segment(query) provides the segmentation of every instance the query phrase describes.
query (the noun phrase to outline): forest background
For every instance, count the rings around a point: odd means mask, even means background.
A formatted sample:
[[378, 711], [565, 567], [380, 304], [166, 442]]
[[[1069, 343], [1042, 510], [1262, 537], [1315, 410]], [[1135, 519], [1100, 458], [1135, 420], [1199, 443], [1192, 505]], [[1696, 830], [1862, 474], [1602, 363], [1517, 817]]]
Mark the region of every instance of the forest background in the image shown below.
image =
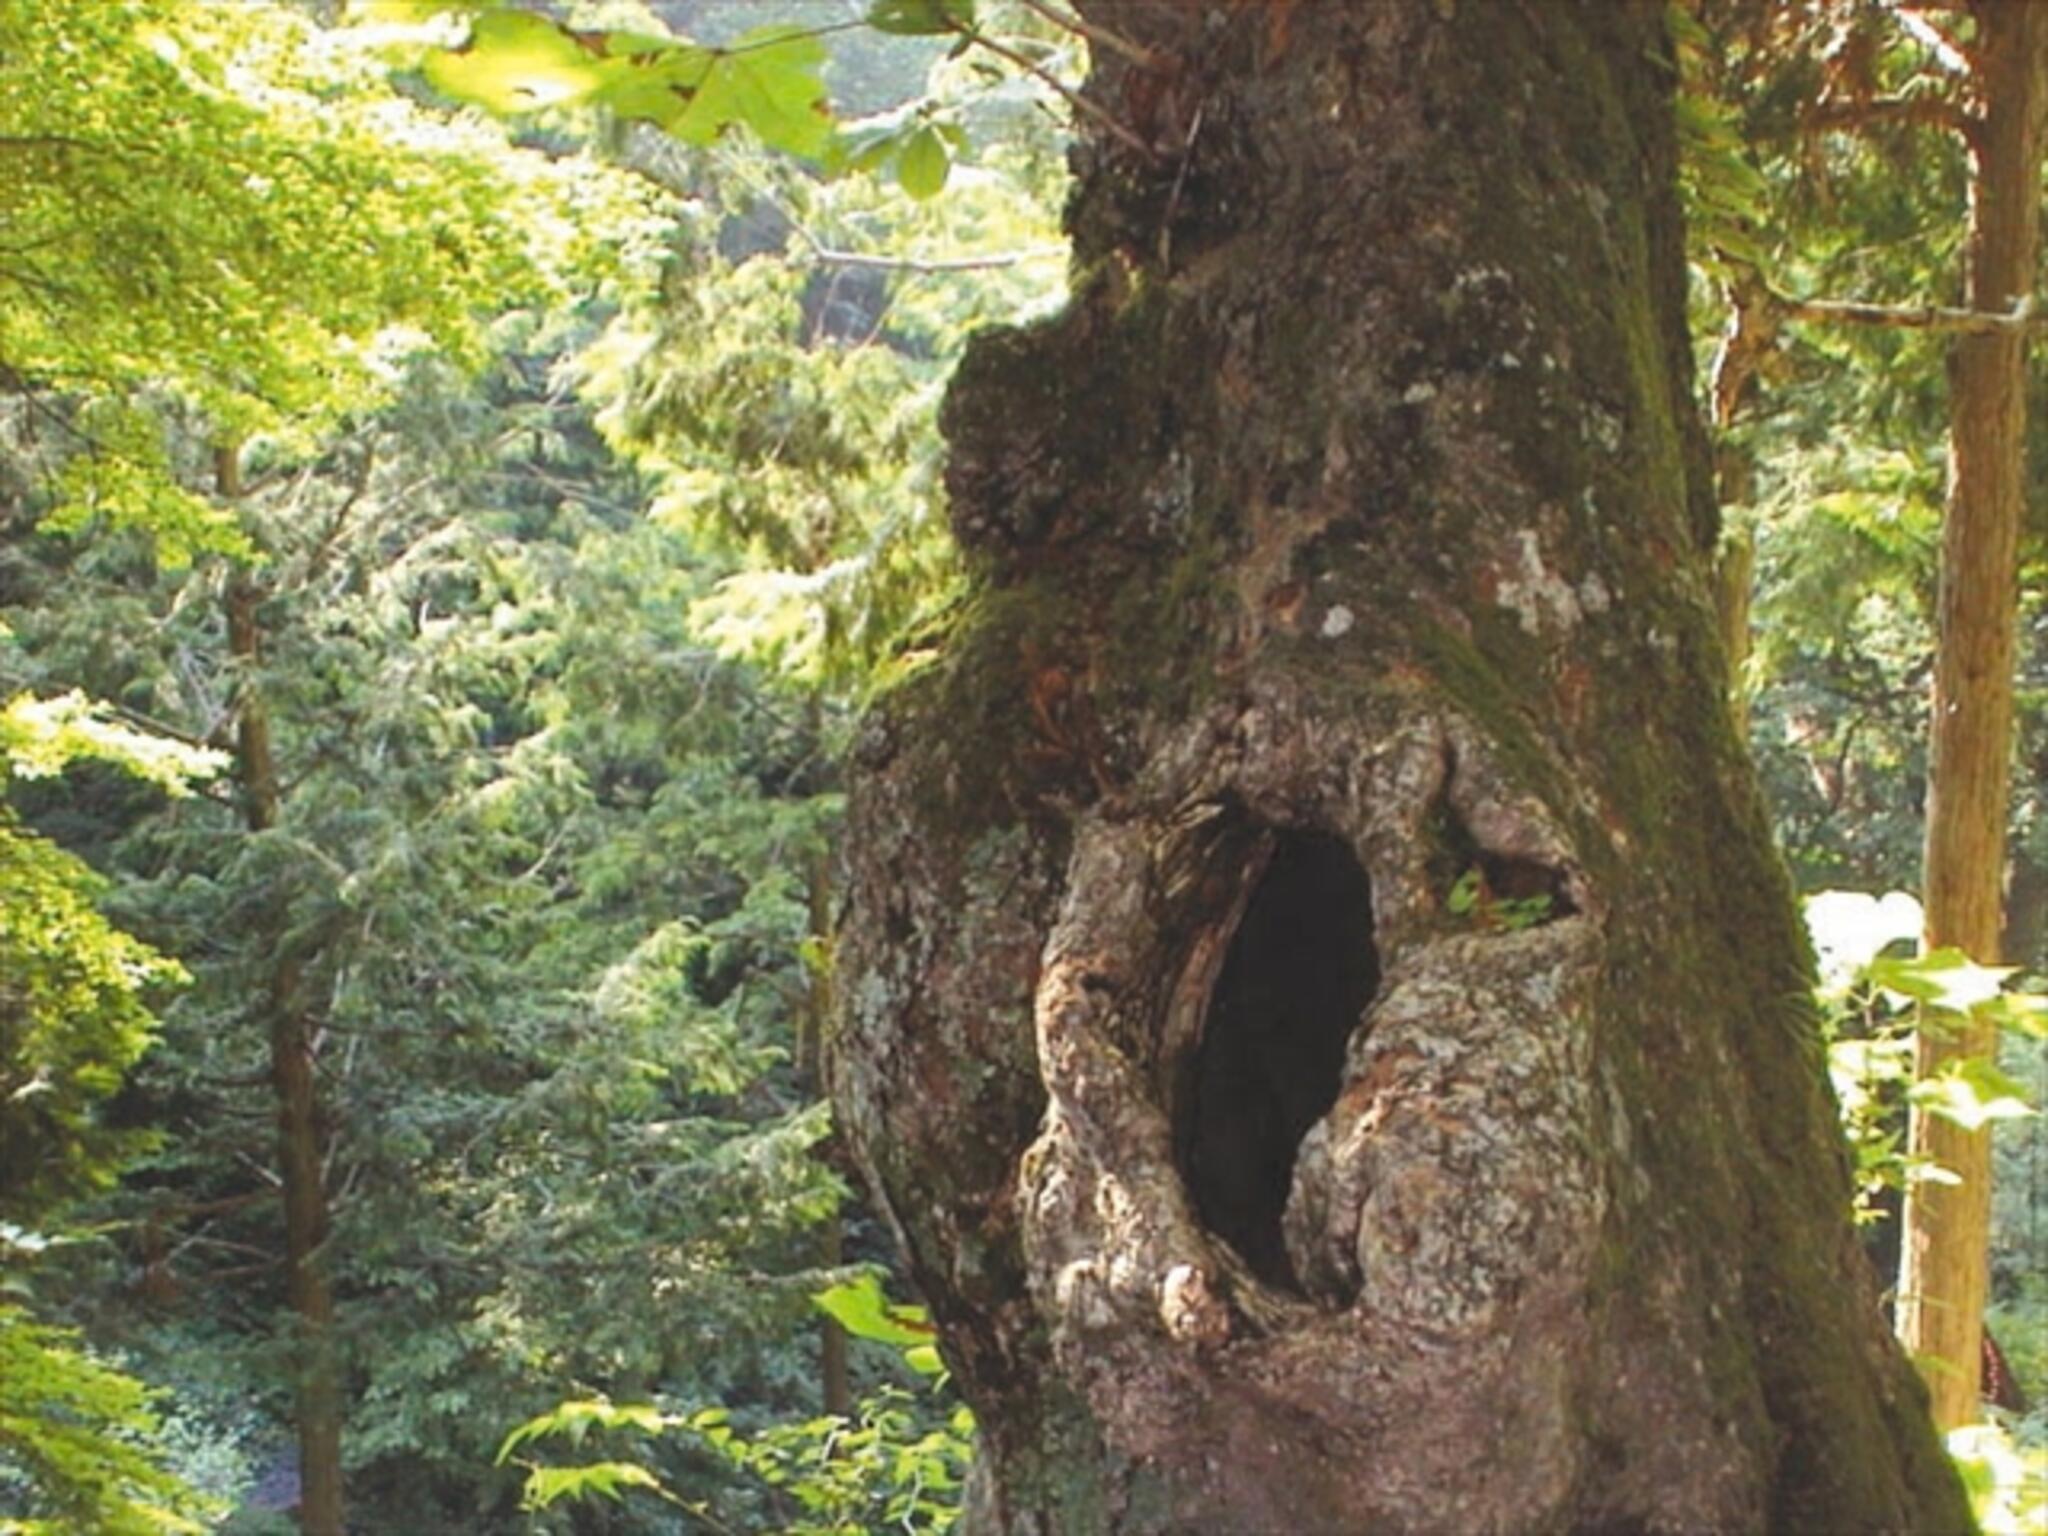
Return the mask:
[[[891, 1248], [854, 1199], [821, 1096], [842, 767], [861, 703], [932, 658], [963, 588], [944, 522], [939, 402], [969, 332], [1050, 312], [1064, 297], [1063, 159], [1089, 40], [1061, 7], [1029, 0], [633, 0], [532, 12], [483, 4], [0, 0], [0, 864], [0, 1530], [322, 1529], [418, 1530], [944, 1529], [973, 1442], [918, 1313], [882, 1299]], [[2048, 964], [2048, 519], [2041, 430], [2030, 430], [2006, 931], [1998, 971], [1912, 971], [1923, 820], [1948, 417], [1944, 331], [1830, 315], [1806, 298], [1922, 307], [1959, 298], [1968, 162], [1936, 112], [1960, 45], [1918, 8], [1837, 0], [1701, 4], [1676, 10], [1703, 403], [1717, 424], [1729, 531], [1723, 596], [1747, 734], [1818, 939], [1834, 1069], [1879, 1270], [1893, 1272], [1909, 1097], [1996, 1130], [1989, 1323], [2019, 1391], [1975, 1449], [1985, 1523], [2025, 1528], [2048, 1427], [2048, 1144], [2023, 1103], [2048, 1100], [2048, 1053], [2024, 1027], [2007, 1030], [2001, 1072], [1914, 1089], [1908, 991], [2030, 1022], [2028, 968]], [[681, 36], [707, 46], [688, 90], [648, 98], [646, 64]]]

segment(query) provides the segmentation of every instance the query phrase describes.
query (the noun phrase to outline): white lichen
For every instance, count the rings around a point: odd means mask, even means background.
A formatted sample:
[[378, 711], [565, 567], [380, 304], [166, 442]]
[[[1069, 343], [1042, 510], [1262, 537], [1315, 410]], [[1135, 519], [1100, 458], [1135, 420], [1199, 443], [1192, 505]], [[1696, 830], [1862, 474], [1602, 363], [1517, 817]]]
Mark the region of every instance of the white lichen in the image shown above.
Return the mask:
[[1523, 631], [1533, 636], [1542, 634], [1546, 628], [1568, 630], [1582, 618], [1581, 601], [1571, 585], [1545, 564], [1539, 535], [1532, 529], [1523, 529], [1516, 532], [1509, 555], [1513, 563], [1507, 571], [1497, 573], [1496, 603], [1514, 612]]

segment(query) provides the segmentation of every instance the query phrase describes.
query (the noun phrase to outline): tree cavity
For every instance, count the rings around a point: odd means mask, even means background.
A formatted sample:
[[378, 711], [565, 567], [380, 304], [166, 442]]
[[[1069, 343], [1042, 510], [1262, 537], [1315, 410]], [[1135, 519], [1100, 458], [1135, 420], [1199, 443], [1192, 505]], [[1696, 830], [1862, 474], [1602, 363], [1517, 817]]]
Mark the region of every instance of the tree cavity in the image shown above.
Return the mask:
[[1374, 994], [1379, 978], [1368, 877], [1349, 847], [1336, 837], [1316, 832], [1281, 831], [1230, 942], [1177, 1103], [1176, 1148], [1184, 1177], [1204, 1225], [1231, 1245], [1263, 1281], [1299, 1291], [1282, 1237], [1282, 1220], [1298, 1148], [1309, 1129], [1329, 1110], [1340, 1087], [1348, 1040]]

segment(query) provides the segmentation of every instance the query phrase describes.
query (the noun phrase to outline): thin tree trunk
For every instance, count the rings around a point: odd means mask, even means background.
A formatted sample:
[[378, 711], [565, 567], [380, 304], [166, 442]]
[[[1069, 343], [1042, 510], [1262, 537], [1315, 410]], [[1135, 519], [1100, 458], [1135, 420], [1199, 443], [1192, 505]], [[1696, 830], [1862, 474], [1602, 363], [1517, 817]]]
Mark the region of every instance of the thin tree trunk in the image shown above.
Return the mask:
[[[1927, 947], [1956, 946], [1984, 964], [1998, 960], [2012, 738], [2018, 536], [2023, 514], [2025, 332], [1957, 337], [1951, 360], [1950, 489], [1944, 524], [1923, 887]], [[1905, 1201], [1899, 1296], [1899, 1333], [1928, 1374], [1936, 1422], [1945, 1429], [1977, 1420], [1983, 1308], [1987, 1297], [1991, 1164], [1990, 1135], [1915, 1110], [1910, 1149], [1955, 1174], [1960, 1183], [1916, 1182]], [[1999, 0], [1975, 6], [1981, 113], [1970, 139], [1973, 161], [1965, 305], [1974, 311], [2005, 310], [2035, 290], [2038, 263], [2044, 106], [2048, 106], [2048, 6]], [[1974, 1021], [1950, 1034], [1921, 1033], [1915, 1065], [1923, 1078], [1997, 1051], [1992, 1026]]]
[[[334, 1306], [322, 1255], [329, 1218], [322, 1157], [326, 1139], [318, 1088], [312, 1023], [303, 1006], [303, 956], [282, 947], [281, 934], [267, 997], [271, 1079], [278, 1107], [278, 1162], [285, 1223], [287, 1299], [294, 1321], [295, 1412], [300, 1462], [299, 1523], [306, 1536], [344, 1536], [341, 1446], [343, 1406], [334, 1331]], [[235, 758], [245, 823], [252, 833], [264, 833], [281, 824], [282, 794], [259, 677], [262, 655], [258, 586], [237, 572], [226, 587], [226, 614], [230, 654], [240, 675]], [[228, 499], [240, 495], [239, 454], [225, 446], [217, 453], [218, 489]]]
[[[814, 965], [799, 1031], [799, 1067], [812, 1093], [823, 1093], [824, 1079], [822, 1060], [823, 1041], [832, 1011], [830, 970], [827, 964]], [[837, 1320], [826, 1316], [820, 1320], [819, 1373], [824, 1413], [849, 1417], [852, 1409], [847, 1333]], [[828, 856], [821, 852], [812, 859], [806, 883], [811, 937], [817, 944], [829, 944], [832, 931], [830, 865]], [[835, 1267], [843, 1260], [843, 1225], [836, 1212], [825, 1222], [820, 1245], [820, 1262]], [[817, 729], [817, 713], [812, 714], [813, 729]]]
[[1810, 960], [1747, 759], [1730, 725], [1710, 574], [1717, 523], [1706, 439], [1693, 407], [1664, 7], [1623, 1], [1410, 0], [1282, 5], [1082, 0], [1134, 50], [1098, 54], [1088, 95], [1126, 131], [1085, 131], [1070, 214], [1078, 289], [1062, 316], [976, 339], [947, 398], [951, 518], [979, 577], [944, 656], [885, 699], [856, 749], [833, 1081], [842, 1125], [905, 1249], [983, 1432], [968, 1529], [982, 1533], [1964, 1531], [1970, 1517], [1849, 1227], [1848, 1171], [1812, 1014]]
[[[1729, 322], [1714, 364], [1711, 389], [1716, 488], [1721, 507], [1750, 508], [1755, 498], [1756, 468], [1753, 451], [1735, 435], [1741, 419], [1756, 399], [1758, 363], [1776, 342], [1776, 328], [1760, 279], [1750, 276], [1729, 285]], [[1756, 554], [1754, 533], [1746, 522], [1737, 528], [1723, 527], [1715, 561], [1716, 608], [1730, 677], [1729, 700], [1732, 721], [1739, 739], [1748, 737], [1749, 697], [1743, 679], [1751, 648], [1751, 620]]]

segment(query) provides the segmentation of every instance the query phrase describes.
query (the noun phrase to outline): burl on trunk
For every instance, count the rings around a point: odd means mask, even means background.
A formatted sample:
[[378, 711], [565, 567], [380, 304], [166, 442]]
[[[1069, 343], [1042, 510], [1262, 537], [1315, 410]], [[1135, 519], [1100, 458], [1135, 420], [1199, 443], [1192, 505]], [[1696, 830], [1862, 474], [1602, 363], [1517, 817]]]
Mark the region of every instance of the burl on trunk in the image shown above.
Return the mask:
[[1106, 0], [1085, 10], [1130, 47], [1099, 49], [1090, 98], [1125, 131], [1093, 133], [1077, 154], [1075, 298], [1055, 321], [978, 340], [947, 406], [955, 531], [977, 567], [976, 590], [941, 659], [882, 703], [858, 751], [833, 1077], [843, 1123], [904, 1246], [984, 1434], [969, 1527], [978, 1532], [1965, 1530], [1970, 1519], [1855, 1248], [1797, 916], [1726, 710], [1707, 573], [1716, 517], [1690, 388], [1667, 45], [1659, 7], [1608, 0], [1313, 0], [1271, 5]]

